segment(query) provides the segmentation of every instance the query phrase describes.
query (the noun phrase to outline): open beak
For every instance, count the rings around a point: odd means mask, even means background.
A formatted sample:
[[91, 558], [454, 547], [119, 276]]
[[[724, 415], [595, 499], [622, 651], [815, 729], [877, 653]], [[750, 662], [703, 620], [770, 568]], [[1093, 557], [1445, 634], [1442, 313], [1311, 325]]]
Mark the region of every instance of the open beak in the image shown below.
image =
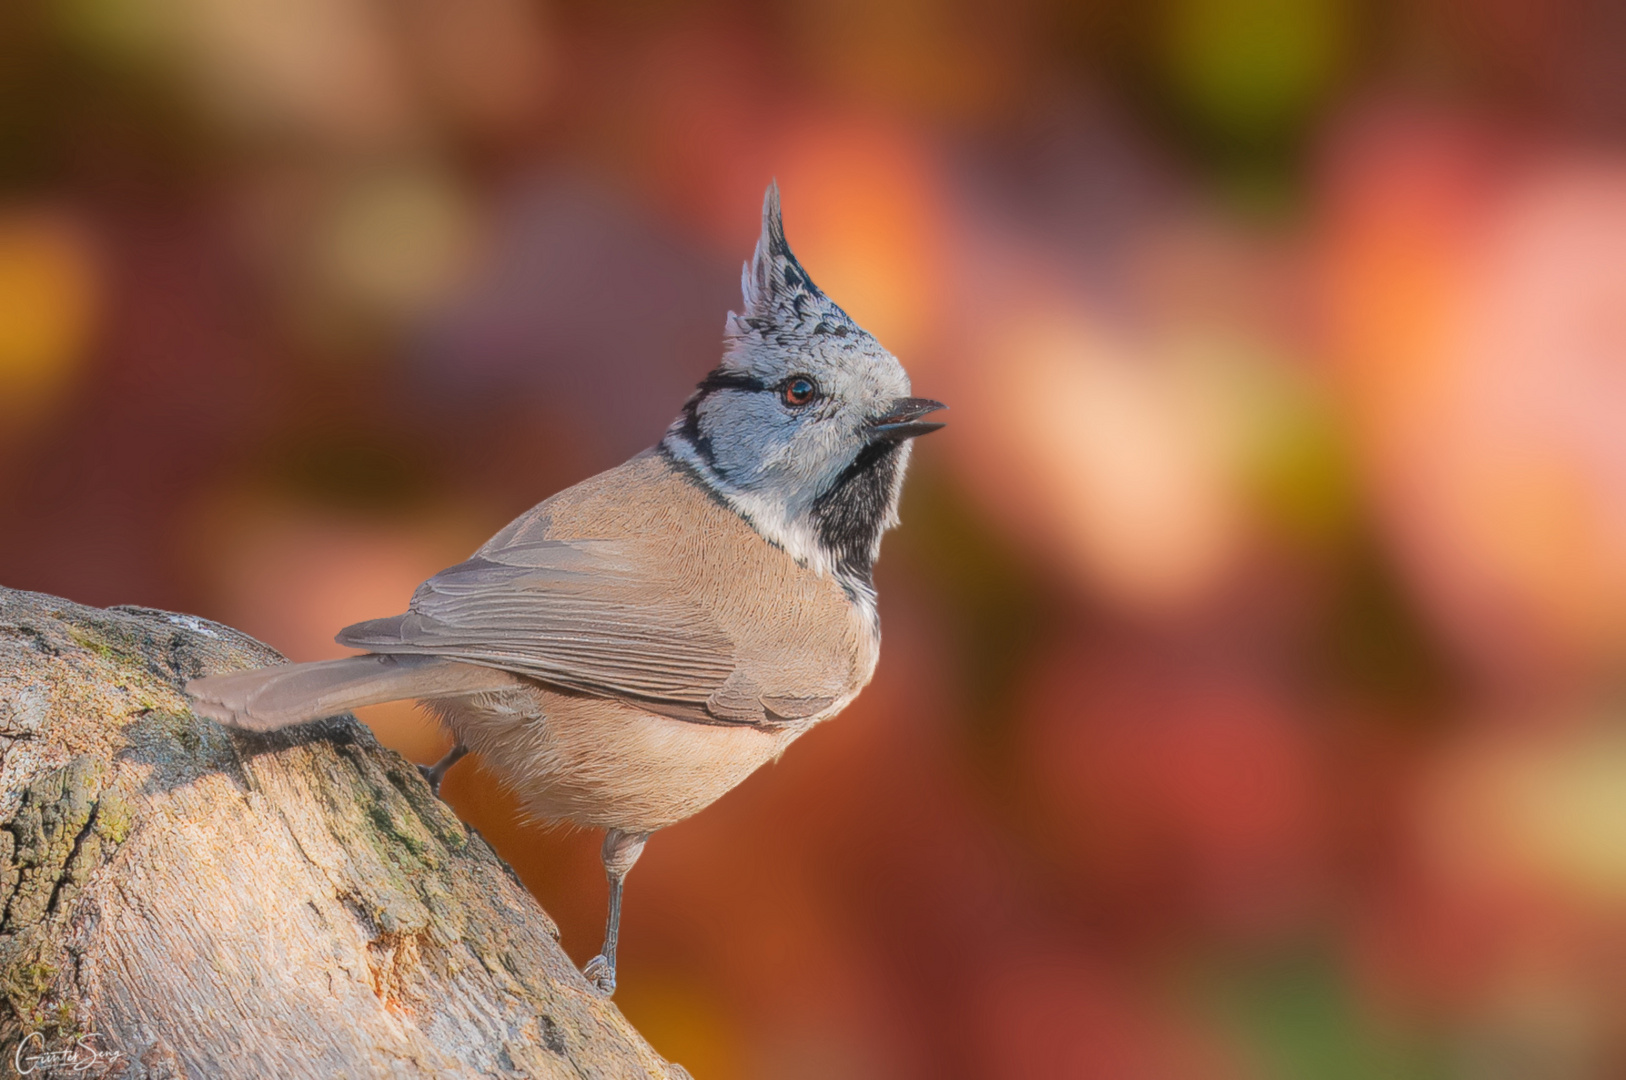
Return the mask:
[[944, 404], [930, 399], [920, 398], [902, 398], [893, 402], [887, 412], [870, 420], [870, 429], [873, 438], [894, 441], [900, 441], [924, 435], [944, 427], [943, 423], [922, 421], [921, 417], [948, 407]]

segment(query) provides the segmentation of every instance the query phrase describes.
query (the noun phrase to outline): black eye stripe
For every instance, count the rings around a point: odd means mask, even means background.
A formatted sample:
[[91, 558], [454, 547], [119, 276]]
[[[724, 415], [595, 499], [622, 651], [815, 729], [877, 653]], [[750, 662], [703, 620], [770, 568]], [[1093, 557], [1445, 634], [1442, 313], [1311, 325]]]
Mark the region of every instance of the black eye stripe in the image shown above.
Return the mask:
[[809, 404], [819, 396], [820, 390], [817, 381], [806, 375], [794, 375], [772, 386], [753, 376], [740, 373], [714, 371], [706, 376], [697, 386], [697, 393], [691, 401], [691, 407], [715, 391], [728, 390], [747, 392], [775, 392], [787, 406], [800, 407]]
[[748, 375], [723, 372], [714, 372], [709, 374], [696, 386], [702, 395], [723, 389], [759, 392], [767, 389], [766, 385], [760, 380]]

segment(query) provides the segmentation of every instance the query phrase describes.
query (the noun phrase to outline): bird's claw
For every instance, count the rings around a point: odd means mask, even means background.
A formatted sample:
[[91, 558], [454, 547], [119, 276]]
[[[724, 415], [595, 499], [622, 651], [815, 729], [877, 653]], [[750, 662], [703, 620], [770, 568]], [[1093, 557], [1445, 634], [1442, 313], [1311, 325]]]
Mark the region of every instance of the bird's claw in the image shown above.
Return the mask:
[[442, 777], [436, 773], [433, 767], [419, 764], [415, 767], [427, 782], [433, 795], [439, 798], [439, 790]]
[[614, 968], [601, 953], [592, 958], [583, 969], [583, 976], [607, 997], [613, 995], [616, 987], [616, 981]]

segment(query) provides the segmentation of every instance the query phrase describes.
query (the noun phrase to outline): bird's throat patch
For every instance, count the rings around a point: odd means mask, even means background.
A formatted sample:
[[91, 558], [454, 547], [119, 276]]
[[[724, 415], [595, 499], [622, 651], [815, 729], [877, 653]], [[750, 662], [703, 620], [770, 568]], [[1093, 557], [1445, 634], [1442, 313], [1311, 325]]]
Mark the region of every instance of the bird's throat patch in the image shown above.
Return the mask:
[[812, 510], [813, 523], [820, 544], [831, 557], [839, 574], [859, 582], [866, 589], [872, 588], [872, 572], [880, 537], [893, 513], [903, 455], [903, 445], [893, 442], [874, 442], [865, 446], [829, 490], [815, 500]]

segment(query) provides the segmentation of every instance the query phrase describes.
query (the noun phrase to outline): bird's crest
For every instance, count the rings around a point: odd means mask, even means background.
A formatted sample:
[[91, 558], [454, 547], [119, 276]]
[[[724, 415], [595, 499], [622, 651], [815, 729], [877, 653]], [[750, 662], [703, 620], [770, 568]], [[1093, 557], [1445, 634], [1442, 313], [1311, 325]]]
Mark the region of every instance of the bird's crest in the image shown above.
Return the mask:
[[752, 259], [742, 269], [743, 312], [729, 314], [728, 331], [735, 339], [748, 339], [754, 336], [780, 338], [787, 335], [830, 333], [840, 337], [862, 332], [850, 318], [815, 285], [790, 248], [785, 235], [776, 180], [769, 185], [764, 198], [761, 232]]

